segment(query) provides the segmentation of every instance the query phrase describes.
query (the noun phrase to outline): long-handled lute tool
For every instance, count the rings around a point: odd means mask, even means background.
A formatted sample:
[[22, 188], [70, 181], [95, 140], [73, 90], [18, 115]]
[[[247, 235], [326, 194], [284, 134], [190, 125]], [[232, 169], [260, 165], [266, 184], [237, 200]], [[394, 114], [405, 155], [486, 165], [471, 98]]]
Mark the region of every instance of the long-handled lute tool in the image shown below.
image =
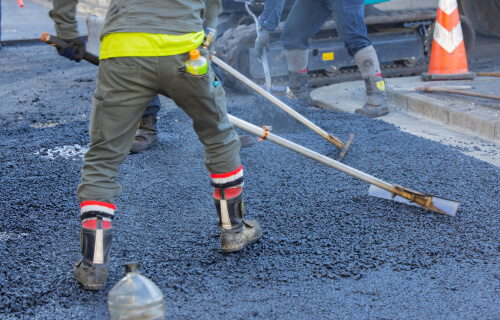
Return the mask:
[[406, 188], [398, 185], [393, 185], [344, 164], [297, 144], [273, 134], [268, 131], [266, 127], [260, 128], [252, 124], [231, 115], [228, 115], [230, 122], [235, 126], [250, 133], [258, 136], [263, 140], [265, 139], [331, 167], [366, 182], [370, 184], [368, 194], [375, 197], [392, 200], [430, 210], [451, 216], [455, 216], [459, 206], [459, 202], [452, 200], [421, 193]]
[[210, 58], [215, 64], [241, 81], [270, 101], [297, 120], [308, 127], [333, 144], [338, 148], [342, 150], [340, 155], [339, 162], [345, 156], [353, 138], [353, 134], [350, 135], [350, 140], [345, 144], [338, 138], [332, 134], [329, 134], [283, 102], [247, 78], [239, 72], [212, 54]]

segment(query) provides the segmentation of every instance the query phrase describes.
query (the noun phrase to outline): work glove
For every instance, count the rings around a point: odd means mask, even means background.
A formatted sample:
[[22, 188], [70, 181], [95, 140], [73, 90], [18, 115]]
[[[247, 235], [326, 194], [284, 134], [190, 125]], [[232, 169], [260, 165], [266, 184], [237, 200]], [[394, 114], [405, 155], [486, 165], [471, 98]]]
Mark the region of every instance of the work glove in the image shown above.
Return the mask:
[[256, 57], [260, 59], [261, 57], [261, 53], [263, 47], [265, 50], [269, 50], [269, 40], [270, 36], [269, 35], [269, 31], [263, 28], [262, 28], [258, 31], [258, 35], [255, 44]]
[[261, 0], [251, 0], [250, 2], [250, 6], [253, 13], [257, 16], [259, 16], [264, 11], [265, 5], [265, 1]]
[[65, 57], [71, 60], [78, 62], [83, 59], [85, 52], [85, 44], [83, 40], [79, 37], [75, 38], [69, 39], [65, 39], [66, 42], [68, 42], [68, 46], [63, 48], [59, 48], [57, 49], [59, 54], [60, 55]]

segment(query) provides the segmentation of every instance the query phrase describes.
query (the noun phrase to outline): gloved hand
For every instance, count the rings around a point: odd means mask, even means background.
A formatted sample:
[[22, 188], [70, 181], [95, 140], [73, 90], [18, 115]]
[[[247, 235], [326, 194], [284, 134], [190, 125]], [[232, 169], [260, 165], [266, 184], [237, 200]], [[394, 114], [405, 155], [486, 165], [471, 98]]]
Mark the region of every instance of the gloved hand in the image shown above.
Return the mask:
[[251, 0], [250, 3], [251, 11], [257, 16], [261, 15], [264, 10], [265, 6], [265, 1], [263, 0]]
[[270, 36], [269, 35], [269, 31], [264, 28], [261, 28], [258, 33], [258, 36], [255, 43], [256, 57], [260, 59], [261, 58], [261, 54], [262, 48], [265, 48], [265, 50], [269, 50], [269, 40]]
[[69, 39], [64, 40], [67, 41], [69, 45], [67, 47], [63, 48], [58, 48], [58, 51], [59, 55], [63, 56], [71, 60], [78, 62], [83, 59], [85, 52], [85, 44], [83, 40], [79, 37], [75, 38]]

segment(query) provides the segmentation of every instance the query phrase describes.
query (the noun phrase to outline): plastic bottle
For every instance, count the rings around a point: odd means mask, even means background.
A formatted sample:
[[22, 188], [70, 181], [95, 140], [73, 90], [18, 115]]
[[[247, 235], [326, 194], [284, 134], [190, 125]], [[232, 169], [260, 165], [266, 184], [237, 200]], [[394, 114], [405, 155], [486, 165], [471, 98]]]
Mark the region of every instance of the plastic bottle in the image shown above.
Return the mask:
[[136, 262], [126, 264], [126, 276], [117, 283], [110, 291], [108, 297], [108, 306], [111, 320], [137, 320], [141, 319], [156, 320], [164, 320], [166, 311], [162, 293], [158, 287], [150, 280], [139, 273], [139, 264]]
[[187, 72], [194, 75], [202, 75], [207, 73], [208, 69], [208, 65], [207, 60], [205, 57], [201, 56], [199, 50], [195, 49], [189, 52], [190, 57], [191, 58], [185, 61], [186, 72]]

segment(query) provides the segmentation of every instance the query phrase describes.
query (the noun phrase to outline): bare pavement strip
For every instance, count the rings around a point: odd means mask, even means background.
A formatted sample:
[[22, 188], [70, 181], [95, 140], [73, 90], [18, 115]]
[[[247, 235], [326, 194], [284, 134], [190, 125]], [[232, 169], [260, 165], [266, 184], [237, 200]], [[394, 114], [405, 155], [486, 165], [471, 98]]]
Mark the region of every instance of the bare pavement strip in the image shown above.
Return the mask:
[[[386, 78], [391, 113], [378, 119], [398, 126], [401, 130], [432, 140], [449, 145], [464, 153], [500, 167], [500, 101], [438, 93], [434, 94], [416, 92], [411, 90], [425, 85], [444, 86], [455, 86], [464, 85], [472, 87], [468, 91], [476, 92], [481, 90], [486, 93], [495, 94], [500, 86], [500, 78], [480, 77], [473, 81], [444, 81], [431, 83], [420, 81], [420, 77]], [[352, 82], [336, 84], [313, 90], [311, 94], [313, 101], [324, 108], [353, 113], [355, 109], [364, 103], [364, 85], [361, 80]]]

